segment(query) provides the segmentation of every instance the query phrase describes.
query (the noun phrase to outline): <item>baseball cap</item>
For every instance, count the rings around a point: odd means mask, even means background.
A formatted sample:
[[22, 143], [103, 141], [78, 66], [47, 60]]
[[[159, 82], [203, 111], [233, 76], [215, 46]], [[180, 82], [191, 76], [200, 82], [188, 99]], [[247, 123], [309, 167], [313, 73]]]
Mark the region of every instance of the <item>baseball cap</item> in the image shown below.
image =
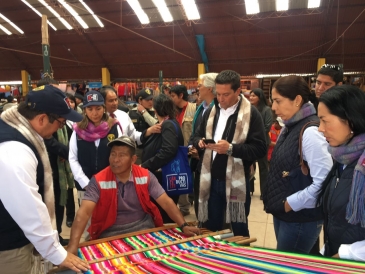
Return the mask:
[[142, 89], [136, 96], [137, 102], [140, 99], [150, 100], [151, 99], [154, 97], [153, 92], [153, 90], [149, 88], [144, 88], [146, 89]]
[[29, 92], [26, 98], [25, 102], [27, 106], [33, 109], [47, 113], [55, 114], [66, 119], [74, 122], [78, 122], [82, 120], [83, 116], [78, 113], [70, 107], [69, 99], [66, 96], [61, 90], [56, 87], [52, 85], [45, 85], [36, 88]]
[[83, 108], [90, 106], [99, 106], [104, 104], [104, 99], [102, 95], [99, 92], [95, 91], [89, 91], [84, 95], [83, 102]]
[[284, 125], [282, 118], [278, 117], [277, 116], [276, 120], [279, 124], [279, 125], [283, 127]]
[[123, 143], [135, 149], [136, 149], [136, 145], [135, 141], [128, 136], [124, 135], [124, 136], [119, 137], [111, 141], [107, 144], [108, 147], [112, 147], [112, 144], [119, 143]]

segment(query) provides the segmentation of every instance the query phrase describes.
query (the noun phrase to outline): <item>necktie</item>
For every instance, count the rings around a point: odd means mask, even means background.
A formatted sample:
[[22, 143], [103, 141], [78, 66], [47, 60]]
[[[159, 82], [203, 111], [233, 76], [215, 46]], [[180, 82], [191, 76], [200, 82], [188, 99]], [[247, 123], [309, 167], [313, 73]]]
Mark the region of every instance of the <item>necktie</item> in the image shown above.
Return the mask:
[[109, 116], [112, 118], [116, 118], [116, 117], [114, 113], [111, 113]]

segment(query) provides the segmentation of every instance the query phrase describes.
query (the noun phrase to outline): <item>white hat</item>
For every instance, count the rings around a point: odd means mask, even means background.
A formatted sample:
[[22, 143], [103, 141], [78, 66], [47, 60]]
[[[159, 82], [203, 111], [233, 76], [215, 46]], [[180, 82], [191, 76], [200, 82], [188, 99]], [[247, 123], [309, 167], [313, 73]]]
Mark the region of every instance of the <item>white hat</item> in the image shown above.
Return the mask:
[[276, 119], [277, 123], [278, 122], [281, 127], [285, 126], [284, 125], [282, 118], [278, 117]]

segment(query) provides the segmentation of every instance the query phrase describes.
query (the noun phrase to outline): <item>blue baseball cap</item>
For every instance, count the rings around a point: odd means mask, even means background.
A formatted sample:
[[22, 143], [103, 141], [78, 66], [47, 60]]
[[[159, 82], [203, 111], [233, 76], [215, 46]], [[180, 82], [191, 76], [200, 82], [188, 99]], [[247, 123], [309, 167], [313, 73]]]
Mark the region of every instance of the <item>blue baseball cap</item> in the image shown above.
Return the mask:
[[83, 108], [90, 106], [95, 106], [104, 105], [104, 99], [102, 95], [99, 92], [95, 91], [89, 91], [84, 95], [83, 102]]
[[36, 88], [29, 92], [25, 100], [25, 102], [29, 108], [51, 114], [55, 114], [61, 117], [74, 122], [78, 122], [82, 120], [83, 116], [76, 111], [71, 108], [70, 104], [69, 99], [61, 90], [56, 87], [52, 85], [45, 85]]

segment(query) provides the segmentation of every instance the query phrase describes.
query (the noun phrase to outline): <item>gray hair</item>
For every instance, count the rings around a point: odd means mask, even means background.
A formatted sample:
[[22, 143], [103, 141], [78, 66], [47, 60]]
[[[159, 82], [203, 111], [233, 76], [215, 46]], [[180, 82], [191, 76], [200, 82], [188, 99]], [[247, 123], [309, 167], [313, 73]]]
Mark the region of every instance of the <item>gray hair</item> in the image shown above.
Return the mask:
[[218, 74], [219, 73], [207, 73], [205, 74], [201, 74], [199, 77], [201, 81], [202, 79], [202, 83], [205, 87], [212, 88], [212, 92], [215, 96], [216, 94], [215, 79]]

